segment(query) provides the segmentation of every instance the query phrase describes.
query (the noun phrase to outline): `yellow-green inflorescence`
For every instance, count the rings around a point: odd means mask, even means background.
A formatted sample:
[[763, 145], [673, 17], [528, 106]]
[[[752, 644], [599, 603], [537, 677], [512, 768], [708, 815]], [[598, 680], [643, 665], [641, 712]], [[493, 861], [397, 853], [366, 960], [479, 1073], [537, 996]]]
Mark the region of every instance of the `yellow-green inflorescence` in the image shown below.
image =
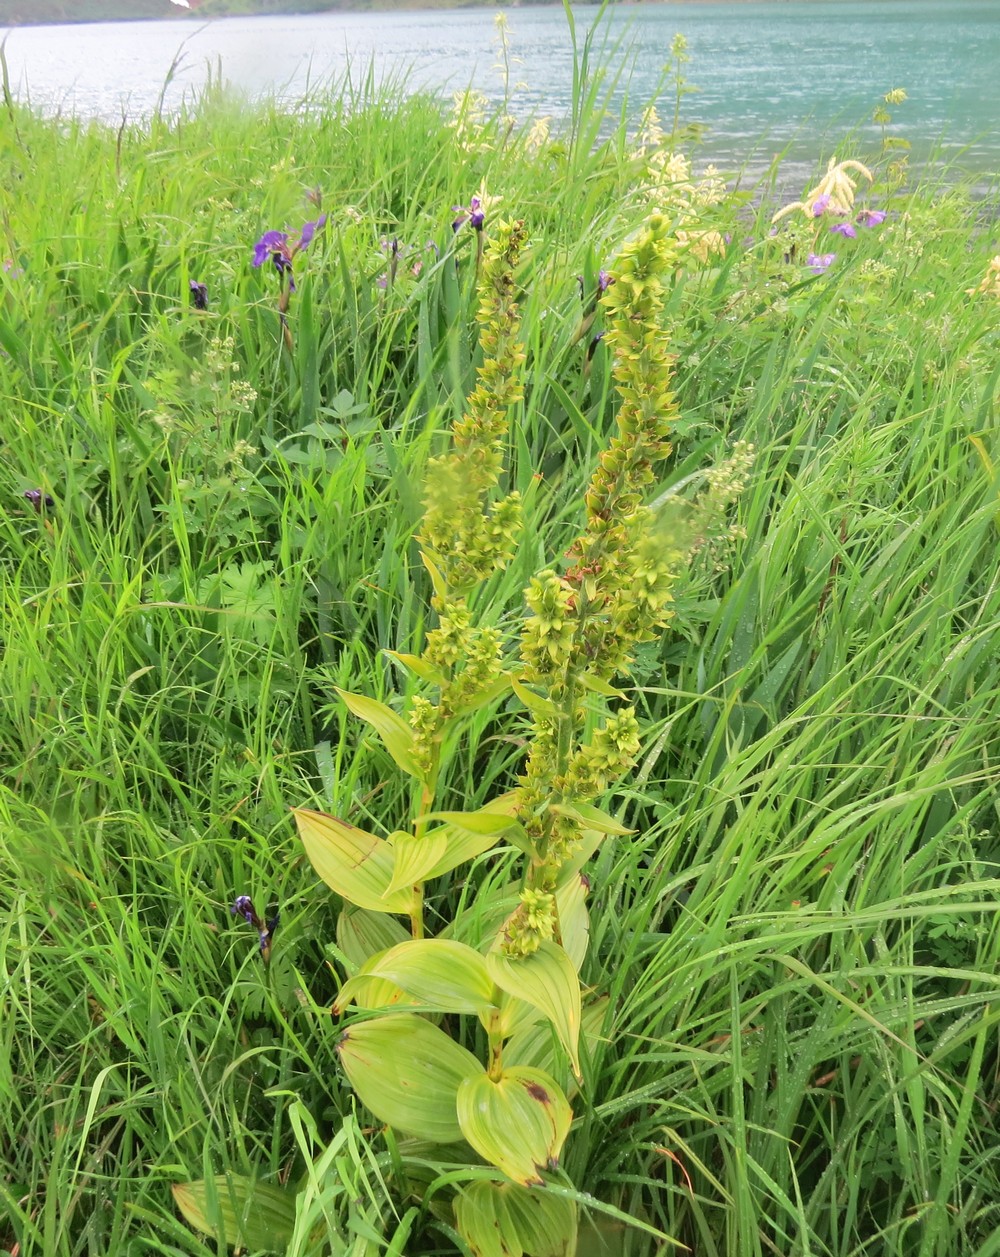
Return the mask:
[[632, 647], [656, 633], [669, 619], [670, 589], [685, 559], [685, 546], [665, 540], [645, 502], [656, 464], [670, 454], [669, 432], [677, 409], [671, 390], [671, 361], [662, 324], [666, 281], [675, 261], [666, 218], [654, 214], [640, 234], [625, 246], [612, 272], [614, 281], [602, 298], [609, 329], [605, 337], [614, 354], [613, 374], [621, 397], [616, 434], [602, 456], [586, 495], [586, 528], [568, 551], [570, 565], [563, 575], [548, 569], [533, 579], [526, 593], [528, 613], [522, 638], [523, 681], [543, 690], [550, 707], [535, 709], [529, 757], [523, 777], [520, 818], [538, 853], [530, 868], [520, 907], [506, 923], [504, 945], [509, 954], [528, 955], [558, 928], [552, 896], [561, 868], [584, 840], [582, 823], [551, 805], [585, 802], [601, 794], [633, 764], [639, 749], [638, 726], [633, 709], [625, 704], [592, 729], [595, 692], [608, 691], [608, 681], [628, 668]]
[[516, 491], [501, 497], [499, 487], [504, 470], [503, 457], [512, 412], [523, 398], [522, 369], [525, 357], [520, 338], [520, 318], [515, 296], [515, 269], [526, 238], [523, 222], [499, 222], [487, 249], [479, 279], [478, 321], [484, 358], [461, 419], [452, 426], [452, 449], [429, 462], [420, 542], [436, 588], [432, 603], [439, 622], [428, 634], [422, 660], [439, 686], [436, 700], [418, 696], [411, 704], [410, 723], [415, 735], [415, 756], [432, 793], [443, 728], [448, 720], [496, 682], [502, 671], [502, 638], [496, 630], [476, 623], [467, 596], [493, 572], [504, 567], [515, 551], [522, 521], [521, 501]]

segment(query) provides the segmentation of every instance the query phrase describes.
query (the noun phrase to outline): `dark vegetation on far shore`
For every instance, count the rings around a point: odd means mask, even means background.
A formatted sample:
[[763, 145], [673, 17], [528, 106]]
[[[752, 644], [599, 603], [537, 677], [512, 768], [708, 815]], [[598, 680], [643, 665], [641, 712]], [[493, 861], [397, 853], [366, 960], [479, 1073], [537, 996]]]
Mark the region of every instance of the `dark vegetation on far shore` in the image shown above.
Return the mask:
[[192, 9], [185, 10], [165, 0], [0, 0], [0, 26], [37, 25], [103, 21], [208, 18], [225, 16], [281, 14], [423, 7], [481, 7], [486, 0], [463, 0], [458, 4], [448, 4], [435, 0], [418, 0], [398, 5], [391, 0], [204, 0], [199, 4], [192, 0]]

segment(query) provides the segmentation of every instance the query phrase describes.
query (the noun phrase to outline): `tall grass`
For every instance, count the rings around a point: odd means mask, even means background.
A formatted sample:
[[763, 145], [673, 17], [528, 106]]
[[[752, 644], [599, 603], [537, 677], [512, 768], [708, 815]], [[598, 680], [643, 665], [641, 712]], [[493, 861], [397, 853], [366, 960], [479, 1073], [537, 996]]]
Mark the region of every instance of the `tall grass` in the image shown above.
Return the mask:
[[[3, 600], [0, 710], [3, 1015], [0, 1019], [1, 1243], [22, 1257], [205, 1252], [172, 1205], [172, 1183], [230, 1173], [309, 1184], [291, 1252], [457, 1252], [455, 1233], [431, 1211], [414, 1215], [393, 1154], [336, 1072], [330, 1014], [336, 906], [299, 851], [286, 809], [309, 803], [386, 832], [401, 809], [388, 762], [332, 702], [334, 685], [388, 697], [404, 684], [380, 652], [413, 647], [430, 595], [412, 543], [425, 462], [473, 377], [473, 240], [450, 222], [482, 183], [529, 226], [534, 244], [522, 278], [530, 386], [510, 456], [527, 504], [530, 542], [488, 592], [494, 617], [517, 615], [525, 578], [572, 537], [578, 502], [615, 407], [603, 347], [576, 340], [584, 286], [645, 215], [641, 163], [621, 124], [601, 140], [597, 87], [567, 133], [534, 148], [527, 130], [489, 119], [468, 147], [432, 102], [366, 83], [291, 111], [209, 95], [176, 118], [121, 130], [15, 112], [0, 137], [3, 272], [0, 291], [0, 596]], [[997, 249], [991, 207], [928, 185], [894, 193], [884, 229], [863, 234], [822, 277], [785, 258], [761, 213], [730, 197], [704, 219], [734, 240], [722, 259], [679, 267], [669, 318], [684, 425], [663, 494], [745, 439], [758, 451], [733, 541], [699, 565], [678, 597], [675, 631], [640, 655], [638, 697], [647, 714], [645, 754], [622, 811], [636, 837], [608, 841], [592, 865], [592, 943], [584, 980], [609, 992], [611, 1014], [568, 1147], [568, 1174], [594, 1198], [590, 1253], [688, 1250], [711, 1257], [985, 1257], [997, 1253], [998, 769], [1000, 762], [996, 298], [967, 296]], [[315, 217], [304, 196], [318, 187], [331, 221], [299, 262], [284, 349], [272, 273], [248, 266], [261, 231]], [[448, 781], [457, 806], [472, 807], [519, 771], [516, 715], [490, 717]], [[282, 908], [269, 968], [227, 906], [241, 892]], [[502, 888], [511, 864], [493, 853], [468, 876]], [[392, 237], [407, 246], [395, 281], [381, 287]], [[189, 280], [208, 284], [209, 311], [192, 309]], [[38, 512], [21, 494], [36, 488], [55, 500]]]

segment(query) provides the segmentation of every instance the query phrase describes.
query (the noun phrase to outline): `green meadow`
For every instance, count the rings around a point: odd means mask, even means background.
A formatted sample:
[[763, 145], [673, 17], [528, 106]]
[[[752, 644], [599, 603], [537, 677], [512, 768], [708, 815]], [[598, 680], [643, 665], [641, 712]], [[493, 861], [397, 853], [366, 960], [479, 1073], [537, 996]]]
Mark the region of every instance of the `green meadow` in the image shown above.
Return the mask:
[[[582, 522], [584, 494], [619, 407], [597, 290], [655, 207], [667, 215], [674, 243], [661, 333], [673, 357], [673, 448], [648, 491], [656, 509], [719, 482], [718, 467], [753, 446], [743, 486], [677, 583], [668, 628], [642, 644], [617, 684], [638, 710], [641, 744], [634, 766], [599, 803], [630, 832], [605, 838], [588, 864], [589, 947], [579, 976], [591, 1009], [584, 1075], [559, 1168], [537, 1189], [576, 1204], [580, 1236], [530, 1256], [993, 1257], [1000, 1252], [998, 832], [1000, 545], [1000, 265], [995, 203], [906, 168], [897, 149], [816, 148], [817, 186], [832, 156], [868, 165], [842, 215], [794, 210], [772, 228], [780, 166], [762, 185], [720, 188], [667, 120], [641, 134], [608, 109], [601, 75], [582, 44], [573, 116], [550, 131], [467, 103], [460, 110], [371, 81], [324, 89], [297, 108], [244, 104], [212, 88], [177, 116], [115, 127], [37, 117], [8, 99], [0, 133], [0, 886], [0, 1251], [18, 1257], [282, 1252], [290, 1257], [480, 1253], [459, 1236], [451, 1204], [456, 1186], [490, 1172], [469, 1150], [411, 1149], [359, 1102], [338, 1064], [335, 994], [359, 963], [338, 899], [307, 860], [288, 809], [311, 807], [385, 837], [408, 815], [407, 789], [380, 740], [338, 700], [338, 686], [402, 710], [415, 682], [386, 652], [418, 653], [435, 618], [418, 546], [427, 461], [445, 450], [483, 360], [476, 327], [477, 231], [457, 209], [482, 197], [485, 243], [501, 219], [523, 219], [528, 240], [515, 276], [526, 363], [504, 450], [506, 486], [522, 492], [526, 526], [513, 560], [479, 591], [478, 614], [516, 641], [530, 577], [563, 559]], [[526, 711], [508, 689], [472, 716], [441, 777], [438, 807], [474, 810], [515, 785], [524, 763]], [[426, 888], [432, 926], [503, 893], [522, 857], [503, 841]], [[294, 258], [295, 292], [255, 244], [268, 229], [296, 234], [324, 212], [328, 220]], [[205, 1179], [207, 1235], [189, 1224], [171, 1189]], [[267, 948], [231, 905], [244, 894], [275, 924]], [[280, 1187], [295, 1201], [290, 1218], [267, 1215]], [[468, 1019], [447, 1015], [448, 1033], [475, 1043]]]

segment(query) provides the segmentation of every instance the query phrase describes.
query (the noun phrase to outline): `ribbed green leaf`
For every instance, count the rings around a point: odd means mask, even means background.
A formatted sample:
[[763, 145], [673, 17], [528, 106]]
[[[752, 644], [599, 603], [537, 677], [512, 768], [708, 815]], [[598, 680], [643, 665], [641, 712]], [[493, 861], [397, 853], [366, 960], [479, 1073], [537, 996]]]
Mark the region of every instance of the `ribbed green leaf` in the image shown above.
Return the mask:
[[393, 876], [386, 894], [391, 895], [403, 889], [410, 890], [430, 877], [438, 864], [447, 856], [449, 848], [448, 835], [438, 828], [418, 838], [413, 834], [402, 831], [391, 834], [389, 840], [393, 855]]
[[[444, 939], [411, 939], [374, 958], [364, 969], [365, 976], [389, 980], [419, 1003], [438, 1010], [458, 1013], [485, 1014], [497, 1006], [500, 996], [488, 974], [485, 958], [478, 952], [464, 944]], [[337, 1008], [343, 1006], [347, 982], [338, 997]]]
[[385, 705], [364, 695], [356, 694], [336, 688], [337, 693], [354, 715], [366, 721], [376, 730], [387, 750], [399, 768], [410, 775], [420, 779], [420, 772], [414, 757], [414, 735], [412, 729], [400, 716]]
[[342, 1065], [357, 1095], [379, 1120], [404, 1133], [436, 1143], [451, 1143], [463, 1137], [455, 1109], [459, 1084], [485, 1073], [477, 1059], [438, 1028], [418, 1015], [402, 1013], [351, 1025], [336, 1046]]
[[497, 842], [502, 834], [508, 841], [523, 851], [526, 837], [514, 816], [521, 793], [516, 790], [497, 797], [475, 812], [434, 812], [418, 819], [446, 821], [442, 828], [448, 840], [447, 852], [429, 874], [428, 878], [442, 875], [485, 852]]
[[581, 1018], [581, 993], [577, 970], [565, 950], [551, 941], [544, 941], [533, 955], [525, 957], [508, 957], [496, 949], [485, 956], [490, 977], [503, 990], [536, 1008], [551, 1020], [558, 1036], [569, 1056], [572, 1069], [578, 1079], [582, 1078], [578, 1055]]
[[220, 1175], [213, 1179], [174, 1185], [172, 1190], [176, 1205], [186, 1220], [199, 1231], [213, 1237], [220, 1234], [228, 1246], [284, 1253], [294, 1229], [296, 1207], [294, 1191], [234, 1175]]
[[575, 1202], [540, 1189], [527, 1189], [515, 1184], [489, 1184], [500, 1194], [507, 1220], [506, 1232], [516, 1235], [526, 1257], [569, 1257], [576, 1253], [577, 1221], [577, 1208]]
[[536, 693], [519, 681], [516, 677], [511, 676], [511, 685], [514, 692], [527, 709], [535, 716], [545, 718], [558, 716], [558, 709], [552, 701]]
[[405, 913], [409, 911], [413, 900], [412, 891], [408, 889], [387, 894], [392, 878], [393, 861], [392, 850], [384, 840], [326, 814], [302, 808], [292, 809], [300, 836], [309, 859], [320, 878], [341, 896], [357, 906], [374, 912]]
[[590, 673], [584, 672], [577, 674], [577, 679], [587, 690], [598, 693], [606, 697], [620, 699], [625, 697], [623, 691], [617, 689], [604, 679]]
[[586, 955], [589, 942], [589, 914], [585, 903], [590, 884], [578, 872], [557, 888], [555, 893], [562, 944], [578, 972]]
[[479, 1180], [463, 1188], [455, 1198], [455, 1211], [458, 1230], [476, 1257], [566, 1257], [575, 1252], [577, 1225], [575, 1203], [539, 1188], [526, 1188], [518, 1184]]
[[385, 978], [373, 977], [366, 974], [359, 974], [349, 980], [342, 985], [332, 1009], [334, 1015], [340, 1015], [352, 1002], [359, 1008], [373, 1011], [391, 1008], [419, 1006], [420, 1002], [406, 993], [395, 983]]
[[[565, 1055], [550, 1023], [546, 1018], [532, 1022], [522, 1022], [513, 1031], [503, 1048], [503, 1059], [506, 1065], [522, 1065], [540, 1069], [550, 1074], [563, 1086], [568, 1098], [572, 1099], [578, 1088], [567, 1065]], [[609, 997], [605, 996], [583, 1006], [581, 1024], [581, 1035], [591, 1051], [595, 1050], [602, 1038], [609, 1004]]]
[[636, 832], [626, 827], [602, 810], [591, 804], [575, 800], [572, 804], [566, 802], [550, 805], [552, 810], [558, 814], [574, 819], [586, 829], [593, 830], [602, 834], [627, 835]]
[[443, 855], [427, 875], [427, 880], [449, 872], [488, 850], [498, 842], [497, 836], [492, 834], [478, 834], [472, 831], [445, 825], [440, 828], [447, 840], [447, 847]]
[[477, 835], [498, 837], [519, 824], [513, 816], [486, 807], [472, 812], [456, 811], [441, 811], [429, 813], [418, 819], [441, 821], [453, 827], [465, 830]]
[[522, 1257], [523, 1249], [515, 1235], [506, 1236], [507, 1217], [500, 1198], [492, 1189], [495, 1185], [485, 1180], [479, 1180], [460, 1190], [455, 1199], [454, 1205], [457, 1229], [475, 1257]]
[[389, 650], [385, 650], [383, 653], [401, 663], [404, 667], [422, 680], [429, 684], [440, 685], [444, 679], [440, 671], [427, 662], [421, 656]]
[[572, 1111], [565, 1096], [553, 1078], [541, 1071], [521, 1066], [511, 1066], [495, 1082], [485, 1072], [463, 1080], [458, 1089], [457, 1112], [462, 1134], [477, 1152], [515, 1181], [526, 1186], [543, 1182], [540, 1172], [555, 1168], [572, 1121]]
[[338, 917], [336, 931], [337, 945], [356, 969], [361, 969], [371, 957], [407, 939], [410, 935], [400, 922], [382, 912], [371, 912], [348, 903]]
[[420, 557], [430, 577], [435, 595], [440, 598], [447, 599], [449, 591], [441, 575], [439, 570], [424, 550], [420, 550]]

